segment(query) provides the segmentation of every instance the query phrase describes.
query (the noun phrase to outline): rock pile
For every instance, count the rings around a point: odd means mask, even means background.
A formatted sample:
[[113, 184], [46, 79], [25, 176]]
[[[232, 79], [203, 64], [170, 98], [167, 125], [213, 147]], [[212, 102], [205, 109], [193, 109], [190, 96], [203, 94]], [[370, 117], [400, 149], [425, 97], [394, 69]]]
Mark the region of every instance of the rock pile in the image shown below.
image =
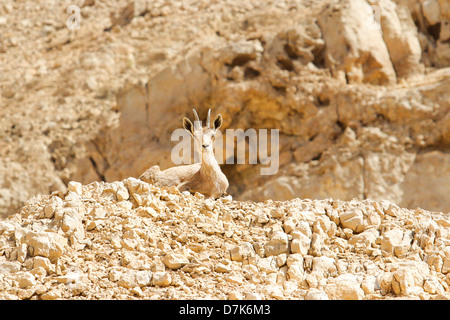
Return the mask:
[[388, 201], [356, 201], [294, 199], [289, 201], [241, 202], [232, 200], [229, 196], [217, 200], [206, 199], [200, 194], [180, 193], [177, 188], [161, 189], [134, 178], [109, 183], [96, 182], [86, 185], [70, 181], [67, 191], [37, 196], [29, 200], [20, 212], [0, 222], [0, 299], [249, 299], [407, 299], [450, 299], [450, 220], [446, 214], [419, 210], [403, 209]]

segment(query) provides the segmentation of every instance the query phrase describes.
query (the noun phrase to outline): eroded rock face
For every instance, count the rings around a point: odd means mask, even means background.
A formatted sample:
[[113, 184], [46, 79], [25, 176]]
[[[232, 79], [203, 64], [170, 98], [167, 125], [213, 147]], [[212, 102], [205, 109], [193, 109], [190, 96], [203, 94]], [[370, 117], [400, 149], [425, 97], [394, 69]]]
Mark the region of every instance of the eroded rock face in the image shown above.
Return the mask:
[[[370, 200], [357, 201], [293, 199], [289, 201], [243, 202], [222, 198], [217, 200], [206, 199], [200, 194], [180, 194], [176, 188], [162, 189], [133, 178], [110, 183], [96, 182], [86, 185], [70, 182], [72, 191], [31, 198], [20, 212], [0, 222], [0, 299], [270, 299], [343, 300], [411, 298], [422, 299], [450, 299], [450, 224], [447, 214], [401, 208], [387, 201], [378, 202]], [[79, 217], [79, 221], [67, 230], [66, 217]], [[49, 208], [54, 207], [55, 215], [47, 216]], [[123, 189], [130, 195], [123, 199]]]
[[[181, 119], [197, 107], [202, 118], [210, 107], [225, 117], [222, 129], [279, 129], [279, 170], [274, 176], [263, 176], [259, 173], [263, 164], [224, 165], [223, 169], [230, 182], [229, 192], [237, 199], [266, 200], [286, 200], [298, 197], [318, 199], [386, 199], [411, 208], [419, 207], [448, 212], [448, 178], [449, 110], [450, 22], [449, 5], [443, 0], [424, 1], [392, 0], [303, 2], [277, 1], [272, 3], [253, 1], [203, 4], [186, 0], [180, 5], [158, 1], [127, 2], [120, 6], [102, 3], [82, 6], [83, 18], [82, 27], [75, 33], [67, 29], [58, 12], [66, 12], [63, 2], [55, 5], [53, 11], [7, 0], [0, 9], [0, 30], [5, 36], [0, 54], [9, 63], [2, 64], [0, 114], [0, 215], [5, 216], [16, 212], [31, 195], [65, 189], [70, 179], [83, 182], [120, 180], [132, 176], [136, 177], [152, 165], [158, 164], [162, 169], [172, 166], [170, 153], [176, 142], [170, 140], [171, 133], [181, 126]], [[425, 192], [416, 192], [425, 180], [427, 185]]]
[[[186, 101], [198, 102], [201, 119], [209, 106], [224, 115], [224, 138], [226, 129], [273, 128], [280, 130], [279, 159], [280, 170], [273, 176], [262, 176], [257, 173], [263, 165], [226, 165], [222, 167], [230, 182], [229, 191], [238, 199], [267, 200], [285, 200], [300, 196], [304, 198], [385, 199], [413, 208], [418, 206], [443, 211], [448, 211], [447, 197], [440, 192], [433, 192], [433, 196], [414, 197], [409, 186], [417, 186], [428, 174], [418, 172], [422, 156], [415, 158], [429, 148], [439, 148], [448, 143], [448, 119], [444, 116], [449, 113], [448, 69], [424, 76], [417, 30], [408, 7], [388, 1], [370, 2], [382, 10], [380, 29], [367, 24], [360, 13], [371, 7], [364, 0], [327, 3], [318, 13], [317, 19], [297, 19], [294, 26], [286, 22], [276, 29], [269, 24], [255, 23], [254, 28], [261, 33], [251, 39], [210, 39], [208, 44], [198, 48], [191, 55], [150, 78], [146, 84], [125, 88], [118, 97], [118, 106], [122, 114], [118, 129], [102, 133], [93, 142], [90, 156], [99, 160], [97, 167], [106, 180], [120, 179], [132, 175], [136, 176], [153, 164], [158, 164], [162, 169], [172, 166], [170, 153], [176, 142], [170, 141], [171, 132], [180, 127], [181, 117], [189, 114], [191, 108], [186, 108]], [[446, 171], [448, 154], [440, 152], [442, 171]], [[412, 82], [408, 85], [394, 85], [397, 77]], [[74, 178], [82, 180], [86, 170], [82, 169]], [[82, 160], [77, 167], [91, 166], [91, 162]], [[388, 84], [392, 86], [369, 86], [364, 84]], [[223, 149], [224, 158], [229, 150]]]

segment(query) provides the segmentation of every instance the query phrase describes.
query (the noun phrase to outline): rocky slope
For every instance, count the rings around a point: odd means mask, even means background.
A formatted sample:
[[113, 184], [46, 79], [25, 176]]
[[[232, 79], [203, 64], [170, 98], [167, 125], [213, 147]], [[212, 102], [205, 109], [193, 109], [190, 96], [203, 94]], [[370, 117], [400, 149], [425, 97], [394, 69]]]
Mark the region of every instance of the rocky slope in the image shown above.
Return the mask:
[[[0, 216], [16, 213], [30, 196], [65, 189], [68, 181], [115, 181], [138, 176], [151, 165], [170, 166], [171, 132], [180, 126], [182, 118], [196, 105], [202, 118], [210, 107], [224, 115], [224, 129], [280, 129], [280, 169], [275, 176], [259, 176], [260, 165], [223, 165], [230, 182], [230, 193], [239, 200], [288, 200], [296, 197], [318, 199], [332, 198], [344, 200], [359, 199], [390, 200], [401, 206], [449, 212], [450, 169], [449, 145], [450, 11], [447, 1], [372, 0], [342, 1], [237, 1], [162, 1], [42, 0], [37, 6], [34, 2], [5, 0], [0, 5], [0, 69]], [[80, 30], [69, 30], [65, 24], [70, 15], [66, 9], [73, 4], [79, 5], [81, 14]]]
[[133, 178], [110, 183], [96, 182], [86, 185], [70, 181], [67, 193], [60, 192], [31, 198], [19, 213], [0, 222], [0, 299], [204, 299], [450, 299], [450, 223], [446, 215], [419, 209], [414, 210], [404, 209], [387, 201], [355, 201], [295, 199], [289, 201], [239, 202], [227, 197], [216, 200], [206, 199], [200, 194], [179, 193], [176, 188], [162, 189]]
[[[265, 0], [169, 1], [43, 0], [39, 2], [4, 0], [0, 7], [0, 217], [0, 274], [0, 299], [113, 299], [136, 298], [164, 299], [187, 298], [242, 299], [449, 299], [450, 284], [450, 223], [448, 218], [450, 181], [450, 7], [446, 0], [353, 0], [337, 1]], [[228, 164], [221, 166], [230, 181], [229, 197], [213, 200], [199, 195], [181, 194], [175, 189], [164, 190], [134, 179], [150, 166], [170, 167], [171, 134], [195, 105], [203, 119], [209, 107], [224, 117], [223, 129], [279, 129], [279, 172], [269, 177], [258, 174], [262, 165]], [[80, 30], [67, 29], [68, 7], [75, 3], [81, 10]]]

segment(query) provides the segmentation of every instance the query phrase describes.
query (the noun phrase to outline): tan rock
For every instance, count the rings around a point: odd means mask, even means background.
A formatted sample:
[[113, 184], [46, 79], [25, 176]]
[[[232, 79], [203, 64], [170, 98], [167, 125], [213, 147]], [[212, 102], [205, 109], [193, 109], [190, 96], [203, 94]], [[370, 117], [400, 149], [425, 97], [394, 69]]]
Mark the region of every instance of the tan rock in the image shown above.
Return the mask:
[[447, 256], [444, 260], [443, 262], [442, 269], [442, 273], [445, 274], [446, 274], [450, 272], [450, 257]]
[[335, 278], [326, 285], [325, 290], [326, 293], [331, 300], [362, 300], [365, 296], [364, 292], [361, 288], [359, 283], [355, 276], [351, 274], [344, 274]]
[[434, 279], [426, 279], [423, 284], [423, 290], [428, 293], [433, 294], [443, 294], [445, 291], [444, 287], [440, 284], [438, 280]]
[[255, 251], [253, 246], [252, 244], [248, 242], [244, 242], [237, 246], [230, 249], [230, 254], [232, 262], [233, 261], [242, 261], [246, 259], [255, 255]]
[[325, 291], [319, 289], [313, 288], [311, 289], [309, 289], [305, 297], [305, 300], [329, 300], [329, 299]]
[[35, 293], [35, 289], [34, 288], [30, 288], [28, 289], [19, 289], [17, 293], [18, 298], [24, 300], [26, 299], [30, 299], [33, 295]]
[[409, 10], [403, 6], [396, 5], [394, 1], [386, 0], [376, 0], [369, 3], [379, 7], [379, 22], [381, 26], [383, 39], [388, 49], [390, 58], [394, 67], [398, 77], [407, 77], [423, 71], [423, 66], [420, 65], [421, 55], [421, 49], [417, 34], [417, 30], [415, 26]]
[[172, 279], [171, 275], [167, 272], [154, 272], [152, 278], [152, 285], [156, 286], [165, 287], [170, 285], [172, 281]]
[[323, 256], [321, 257], [315, 257], [313, 258], [313, 262], [312, 271], [315, 272], [329, 274], [333, 274], [337, 272], [337, 269], [335, 263], [335, 259], [333, 258]]
[[350, 236], [352, 237], [348, 240], [348, 243], [352, 245], [359, 244], [366, 246], [364, 247], [369, 247], [375, 244], [376, 239], [378, 238], [379, 234], [378, 230], [374, 228], [370, 228], [357, 235]]
[[43, 300], [53, 300], [60, 299], [62, 296], [62, 292], [58, 289], [53, 289], [41, 295], [40, 298]]
[[19, 262], [7, 261], [0, 261], [0, 273], [14, 273], [20, 270], [20, 266], [21, 266]]
[[184, 266], [189, 263], [189, 259], [183, 255], [179, 253], [170, 253], [165, 256], [164, 255], [163, 261], [166, 266], [167, 267], [171, 269], [178, 269]]
[[381, 237], [381, 245], [380, 249], [387, 252], [392, 254], [394, 251], [394, 247], [400, 244], [403, 238], [403, 232], [400, 228], [395, 228], [393, 229], [383, 233]]
[[270, 240], [266, 243], [265, 248], [265, 252], [266, 256], [271, 256], [276, 255], [287, 252], [289, 243], [287, 234], [281, 231], [276, 231], [272, 236]]
[[359, 0], [357, 1], [343, 1], [332, 5], [319, 16], [318, 21], [321, 27], [326, 46], [325, 49], [326, 64], [337, 73], [342, 72], [345, 77], [351, 82], [366, 82], [376, 84], [383, 84], [395, 82], [396, 78], [394, 69], [390, 60], [388, 51], [380, 31], [370, 18], [371, 9], [366, 1]]
[[23, 289], [26, 288], [30, 287], [35, 285], [36, 283], [35, 277], [29, 272], [25, 272], [23, 273], [18, 275], [18, 279], [17, 277], [19, 287]]
[[303, 266], [303, 262], [304, 262], [302, 254], [296, 253], [298, 254], [290, 254], [287, 259], [286, 263], [288, 267], [288, 271], [287, 274], [290, 280], [302, 281], [303, 280], [305, 276], [305, 272]]
[[81, 275], [77, 272], [68, 272], [68, 273], [62, 276], [57, 277], [56, 280], [61, 283], [74, 283], [80, 280]]
[[357, 232], [358, 233], [363, 231], [365, 227], [364, 222], [364, 217], [363, 212], [361, 209], [357, 208], [352, 208], [347, 211], [344, 212], [339, 215], [341, 226], [344, 228], [348, 228], [352, 230], [353, 232]]
[[68, 184], [68, 191], [70, 191], [74, 192], [78, 195], [81, 195], [82, 193], [82, 184], [79, 182], [74, 181], [70, 181]]
[[311, 241], [310, 237], [309, 237], [304, 234], [300, 232], [294, 231], [292, 234], [293, 239], [290, 246], [292, 254], [299, 253], [305, 255], [307, 254], [309, 249], [310, 249]]

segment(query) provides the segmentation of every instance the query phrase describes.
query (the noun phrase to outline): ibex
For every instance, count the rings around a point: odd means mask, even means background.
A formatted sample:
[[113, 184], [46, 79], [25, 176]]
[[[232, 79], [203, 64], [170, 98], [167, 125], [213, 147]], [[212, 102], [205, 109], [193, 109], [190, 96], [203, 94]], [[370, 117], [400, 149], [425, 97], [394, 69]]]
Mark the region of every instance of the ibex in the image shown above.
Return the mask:
[[201, 122], [195, 109], [193, 111], [196, 119], [193, 124], [187, 117], [183, 117], [183, 128], [189, 132], [193, 138], [201, 148], [201, 163], [197, 163], [190, 165], [186, 165], [174, 167], [161, 171], [158, 165], [153, 166], [142, 174], [139, 178], [144, 181], [149, 182], [161, 187], [166, 187], [177, 186], [181, 192], [186, 190], [192, 193], [198, 192], [208, 197], [218, 198], [224, 194], [229, 186], [227, 178], [222, 172], [214, 156], [213, 145], [216, 133], [222, 125], [223, 121], [222, 115], [218, 113], [213, 122], [213, 126], [211, 129], [210, 117], [211, 109], [209, 109], [205, 127], [201, 127]]

